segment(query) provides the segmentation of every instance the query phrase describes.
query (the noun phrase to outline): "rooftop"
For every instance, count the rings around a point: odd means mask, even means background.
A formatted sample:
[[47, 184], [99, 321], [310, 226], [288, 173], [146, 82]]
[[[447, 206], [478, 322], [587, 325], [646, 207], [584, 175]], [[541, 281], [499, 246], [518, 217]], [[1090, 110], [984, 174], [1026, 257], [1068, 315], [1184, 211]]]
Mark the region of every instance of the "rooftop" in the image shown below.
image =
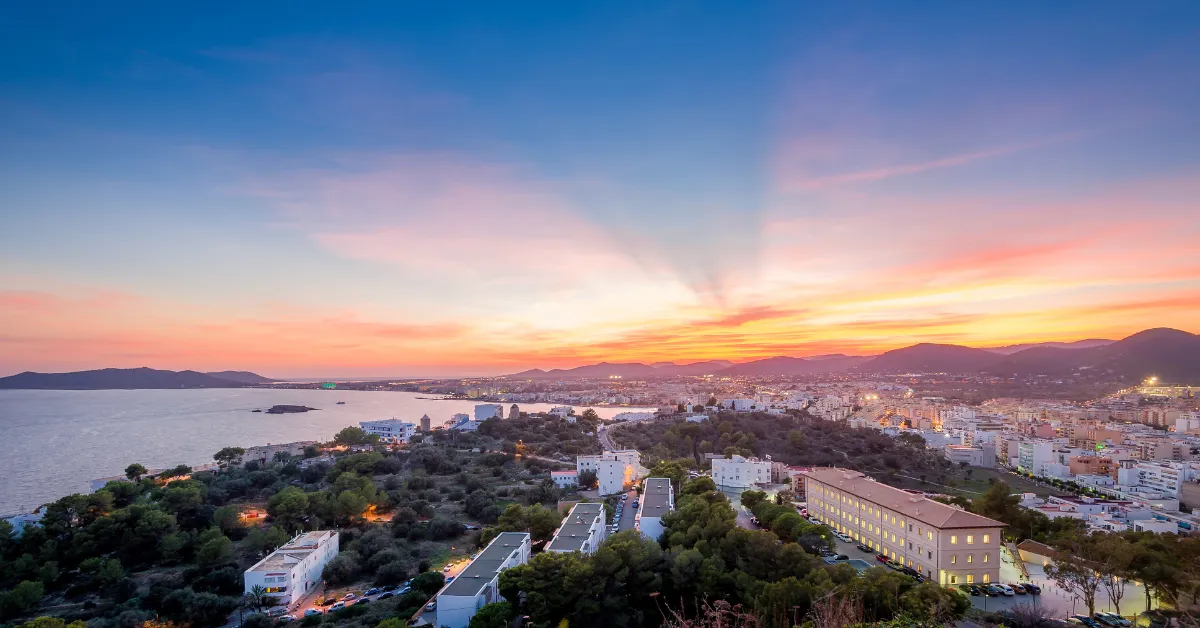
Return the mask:
[[301, 534], [282, 546], [247, 570], [248, 571], [290, 571], [294, 565], [300, 562], [309, 554], [316, 549], [325, 541], [333, 538], [336, 532], [330, 531], [314, 531]]
[[514, 532], [504, 532], [491, 541], [488, 545], [439, 595], [472, 597], [477, 596], [500, 571], [503, 564], [530, 539], [530, 533]]
[[941, 529], [961, 528], [1004, 527], [1004, 523], [979, 515], [877, 482], [860, 472], [837, 468], [818, 468], [802, 473], [807, 477], [843, 491], [871, 501], [887, 509]]
[[660, 517], [671, 511], [672, 501], [670, 478], [647, 478], [644, 483], [644, 492], [641, 499], [641, 517]]
[[317, 548], [322, 541], [332, 537], [335, 532], [331, 531], [313, 531], [301, 534], [279, 548], [281, 550], [309, 550]]
[[546, 550], [567, 552], [580, 550], [589, 537], [591, 528], [597, 519], [603, 519], [605, 515], [604, 505], [599, 503], [579, 503], [574, 506], [555, 534]]

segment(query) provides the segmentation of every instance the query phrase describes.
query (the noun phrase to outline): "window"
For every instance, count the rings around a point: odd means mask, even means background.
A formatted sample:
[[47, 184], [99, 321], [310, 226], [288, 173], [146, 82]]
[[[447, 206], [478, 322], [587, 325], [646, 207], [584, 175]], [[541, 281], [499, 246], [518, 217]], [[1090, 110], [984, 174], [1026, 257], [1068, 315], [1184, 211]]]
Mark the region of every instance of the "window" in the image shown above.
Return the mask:
[[974, 582], [974, 578], [973, 574], [967, 574], [967, 582], [968, 584], [972, 584]]
[[951, 555], [951, 558], [950, 563], [952, 564], [956, 564], [956, 555]]
[[949, 579], [951, 584], [955, 584], [957, 582], [956, 577], [956, 575], [952, 574], [951, 574]]
[[891, 539], [893, 543], [897, 542], [897, 537], [895, 533], [891, 533]]
[[923, 534], [923, 528], [919, 527], [918, 526], [917, 531], [918, 536], [924, 535]]
[[983, 573], [983, 582], [985, 583], [989, 583], [990, 581], [990, 574], [985, 573], [984, 575]]
[[927, 532], [927, 539], [931, 541], [933, 540], [933, 536], [932, 531], [928, 531], [930, 532]]
[[989, 563], [990, 561], [990, 555], [986, 553], [983, 556], [983, 562], [985, 563]]
[[986, 544], [990, 543], [990, 536], [989, 534], [985, 534], [983, 535], [982, 536], [982, 543]]
[[967, 535], [966, 538], [966, 543], [969, 544], [974, 544], [974, 535]]
[[932, 560], [932, 552], [931, 550], [927, 552], [927, 558], [930, 560]]
[[[904, 525], [904, 520], [902, 519], [901, 518], [899, 524], [902, 529]], [[911, 523], [910, 525], [910, 532], [911, 530]]]
[[972, 554], [968, 554], [967, 557], [967, 563], [973, 563], [973, 556]]
[[956, 535], [951, 535], [950, 539], [950, 543], [953, 544], [958, 544], [958, 536]]
[[891, 517], [891, 522], [894, 526], [897, 522], [897, 520], [895, 516], [893, 514]]
[[909, 531], [912, 532], [913, 528], [912, 524], [909, 524]]

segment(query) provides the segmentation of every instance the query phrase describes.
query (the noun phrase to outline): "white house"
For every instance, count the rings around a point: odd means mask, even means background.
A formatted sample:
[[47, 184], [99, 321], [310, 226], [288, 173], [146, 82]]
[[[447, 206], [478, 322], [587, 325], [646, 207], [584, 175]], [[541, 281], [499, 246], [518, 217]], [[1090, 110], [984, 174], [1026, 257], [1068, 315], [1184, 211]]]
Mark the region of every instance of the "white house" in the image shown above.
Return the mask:
[[334, 531], [314, 531], [301, 534], [285, 544], [244, 572], [244, 591], [249, 594], [255, 585], [264, 587], [269, 597], [288, 607], [321, 586], [323, 567], [339, 553], [339, 534]]
[[451, 420], [451, 425], [448, 429], [460, 431], [476, 431], [481, 421], [473, 419], [468, 415], [464, 413], [458, 413], [453, 416]]
[[578, 471], [551, 471], [551, 478], [557, 487], [564, 488], [578, 485]]
[[416, 425], [412, 423], [394, 419], [360, 422], [360, 427], [369, 435], [379, 436], [381, 442], [392, 443], [407, 443], [416, 430]]
[[566, 418], [574, 413], [574, 407], [567, 405], [557, 406], [551, 408], [548, 414], [561, 418]]
[[594, 471], [598, 479], [598, 490], [600, 495], [609, 495], [622, 492], [628, 486], [645, 476], [647, 471], [640, 463], [640, 453], [635, 450], [619, 450], [604, 453], [599, 455], [586, 455], [577, 457], [577, 472], [581, 473], [588, 470]]
[[587, 554], [592, 554], [607, 537], [606, 514], [604, 503], [578, 503], [572, 508], [544, 551], [564, 553], [578, 551]]
[[715, 484], [722, 487], [737, 488], [748, 488], [755, 484], [764, 484], [772, 482], [771, 462], [753, 458], [746, 458], [739, 455], [735, 455], [730, 458], [713, 458], [711, 474]]
[[517, 532], [503, 532], [493, 539], [483, 551], [479, 553], [455, 579], [437, 594], [435, 607], [436, 621], [432, 622], [436, 626], [446, 626], [450, 628], [466, 628], [477, 611], [486, 604], [503, 600], [498, 591], [498, 579], [501, 571], [527, 563], [530, 557], [531, 537], [529, 533]]
[[665, 531], [661, 518], [674, 509], [673, 489], [669, 478], [647, 478], [643, 484], [643, 492], [641, 498], [641, 506], [635, 517], [635, 526], [644, 535], [656, 542]]
[[474, 407], [474, 419], [479, 422], [492, 418], [503, 418], [504, 409], [502, 404], [491, 403], [493, 404], [479, 404]]

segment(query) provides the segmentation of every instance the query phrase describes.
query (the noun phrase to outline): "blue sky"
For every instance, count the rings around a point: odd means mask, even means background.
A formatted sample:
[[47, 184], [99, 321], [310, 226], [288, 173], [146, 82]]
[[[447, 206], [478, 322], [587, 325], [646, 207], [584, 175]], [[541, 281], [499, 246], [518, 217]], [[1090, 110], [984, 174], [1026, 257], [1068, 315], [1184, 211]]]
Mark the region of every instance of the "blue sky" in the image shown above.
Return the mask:
[[[401, 4], [218, 3], [194, 7], [149, 3], [8, 6], [0, 31], [0, 198], [5, 227], [0, 238], [0, 319], [10, 331], [8, 370], [140, 364], [179, 368], [201, 363], [304, 372], [485, 372], [619, 355], [634, 360], [872, 351], [926, 339], [983, 344], [1012, 338], [1120, 335], [1154, 322], [1194, 328], [1198, 274], [1194, 196], [1200, 129], [1200, 7], [1192, 3], [1062, 3], [947, 3], [683, 3]], [[231, 345], [175, 346], [212, 325], [239, 330]], [[306, 357], [287, 348], [296, 338], [352, 326]], [[80, 302], [111, 308], [85, 326], [67, 316]], [[1164, 303], [1112, 318], [1113, 304]], [[1130, 266], [1155, 269], [1154, 277], [1128, 275]], [[401, 329], [385, 343], [370, 330]], [[734, 319], [733, 330], [705, 324]]]

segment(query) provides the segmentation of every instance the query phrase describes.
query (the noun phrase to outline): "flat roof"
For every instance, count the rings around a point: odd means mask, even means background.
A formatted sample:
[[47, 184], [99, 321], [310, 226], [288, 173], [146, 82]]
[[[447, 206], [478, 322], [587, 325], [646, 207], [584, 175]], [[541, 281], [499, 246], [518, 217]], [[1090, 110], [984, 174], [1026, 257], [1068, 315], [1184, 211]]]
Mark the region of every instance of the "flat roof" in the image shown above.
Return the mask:
[[647, 478], [643, 486], [644, 490], [641, 500], [641, 517], [660, 517], [671, 511], [671, 486], [669, 478]]
[[330, 531], [314, 531], [300, 534], [245, 571], [248, 572], [275, 571], [289, 571], [309, 554], [320, 547], [321, 543], [332, 539], [336, 532]]
[[279, 548], [281, 550], [296, 550], [301, 549], [310, 550], [318, 547], [321, 541], [334, 534], [332, 531], [314, 531], [301, 534]]
[[578, 551], [589, 538], [589, 531], [597, 520], [605, 517], [604, 503], [579, 503], [574, 506], [555, 534], [546, 550], [563, 551]]
[[526, 542], [530, 539], [530, 534], [521, 532], [504, 532], [492, 540], [485, 549], [476, 556], [470, 563], [439, 595], [471, 597], [477, 596], [500, 571], [505, 561]]
[[802, 473], [807, 477], [842, 491], [878, 504], [884, 508], [941, 529], [956, 528], [972, 528], [1005, 527], [1004, 523], [877, 482], [860, 472], [838, 468], [816, 468]]

